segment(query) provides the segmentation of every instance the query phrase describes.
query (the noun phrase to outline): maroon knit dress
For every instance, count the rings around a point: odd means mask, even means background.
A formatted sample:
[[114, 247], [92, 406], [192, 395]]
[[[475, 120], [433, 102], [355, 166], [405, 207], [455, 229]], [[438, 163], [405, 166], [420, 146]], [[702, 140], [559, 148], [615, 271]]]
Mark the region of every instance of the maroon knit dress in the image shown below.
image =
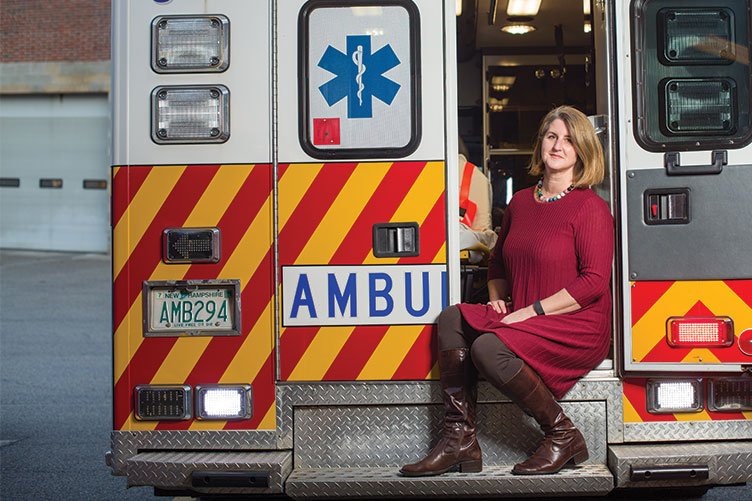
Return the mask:
[[504, 315], [496, 313], [490, 306], [479, 304], [460, 304], [460, 311], [470, 326], [481, 332], [493, 332], [513, 351], [539, 374], [556, 398], [561, 398], [581, 377], [599, 364], [609, 352], [611, 297], [609, 285], [613, 255], [613, 219], [606, 203], [590, 189], [576, 189], [557, 201], [542, 204], [534, 200], [534, 186], [514, 195], [504, 214], [500, 236], [489, 260], [488, 279], [505, 278], [510, 286], [513, 310], [519, 309], [552, 295], [565, 288], [582, 308], [566, 314], [536, 316], [521, 322], [505, 325], [500, 322]]

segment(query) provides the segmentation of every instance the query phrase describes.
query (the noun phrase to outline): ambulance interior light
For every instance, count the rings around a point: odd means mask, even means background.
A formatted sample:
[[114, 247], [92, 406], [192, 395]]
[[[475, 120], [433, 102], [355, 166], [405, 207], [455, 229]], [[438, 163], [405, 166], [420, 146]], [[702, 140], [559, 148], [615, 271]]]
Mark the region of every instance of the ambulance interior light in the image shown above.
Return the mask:
[[252, 415], [252, 389], [250, 385], [229, 385], [219, 384], [217, 385], [199, 385], [195, 387], [197, 406], [196, 413], [198, 419], [211, 420], [237, 420], [250, 419]]
[[537, 15], [540, 8], [541, 0], [509, 0], [506, 13], [510, 17], [532, 17]]
[[151, 96], [152, 116], [152, 129], [151, 133], [153, 141], [159, 144], [179, 143], [224, 142], [229, 138], [229, 90], [221, 85], [211, 85], [207, 86], [161, 86], [154, 89]]
[[156, 73], [181, 72], [222, 72], [229, 66], [229, 21], [225, 16], [219, 15], [210, 16], [164, 16], [155, 18], [152, 23], [152, 68]]
[[700, 412], [703, 408], [703, 388], [701, 380], [656, 380], [647, 380], [646, 394], [647, 400], [647, 410], [651, 413], [689, 413]]

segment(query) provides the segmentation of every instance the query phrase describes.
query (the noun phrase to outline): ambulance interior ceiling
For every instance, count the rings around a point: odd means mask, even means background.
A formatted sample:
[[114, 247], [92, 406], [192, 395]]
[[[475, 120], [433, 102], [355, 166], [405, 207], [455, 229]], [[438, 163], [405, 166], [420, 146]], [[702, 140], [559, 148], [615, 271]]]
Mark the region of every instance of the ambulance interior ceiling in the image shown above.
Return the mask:
[[[595, 114], [595, 100], [592, 32], [587, 32], [585, 27], [590, 21], [581, 0], [541, 0], [538, 13], [528, 19], [510, 18], [507, 14], [508, 0], [463, 0], [462, 14], [457, 17], [458, 92], [460, 133], [469, 161], [486, 169], [493, 181], [494, 170], [503, 170], [504, 176], [515, 176], [515, 191], [532, 182], [525, 178], [524, 169], [540, 119], [553, 107], [564, 104], [573, 105], [588, 114]], [[518, 150], [520, 154], [504, 157], [490, 155], [484, 163], [482, 139], [488, 136], [490, 150]], [[535, 30], [525, 34], [517, 35], [504, 32], [501, 27], [518, 24], [533, 26]], [[483, 101], [483, 56], [488, 56], [488, 101]], [[505, 77], [505, 82], [514, 81], [510, 86], [492, 86], [490, 78]], [[483, 132], [483, 113], [488, 113], [488, 132]]]

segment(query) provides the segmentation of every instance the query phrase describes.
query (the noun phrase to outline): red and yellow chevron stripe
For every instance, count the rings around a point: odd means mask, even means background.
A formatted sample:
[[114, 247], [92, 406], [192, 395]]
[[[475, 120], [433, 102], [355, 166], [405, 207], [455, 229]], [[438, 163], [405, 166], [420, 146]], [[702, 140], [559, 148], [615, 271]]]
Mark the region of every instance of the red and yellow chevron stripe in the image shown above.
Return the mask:
[[[113, 227], [114, 423], [117, 430], [173, 429], [273, 429], [275, 425], [275, 383], [271, 165], [126, 166], [113, 168], [112, 223]], [[444, 166], [442, 162], [406, 162], [394, 163], [281, 164], [278, 169], [279, 195], [279, 264], [374, 264], [445, 263]], [[290, 328], [282, 331], [280, 351], [282, 380], [424, 379], [436, 375], [433, 325], [385, 326]], [[239, 279], [241, 283], [242, 329], [239, 337], [142, 337], [142, 284], [143, 280]], [[142, 422], [134, 419], [133, 388], [139, 384], [174, 384], [249, 383], [253, 386], [253, 418], [248, 421], [228, 422], [220, 421]], [[222, 240], [222, 262], [215, 264], [167, 265], [161, 261], [161, 234], [165, 227], [218, 226]], [[375, 259], [371, 249], [371, 227], [376, 222], [417, 221], [420, 227], [421, 255], [411, 258]]]
[[[279, 265], [336, 265], [446, 263], [445, 239], [444, 162], [396, 162], [389, 163], [290, 164], [287, 177], [279, 182]], [[388, 326], [288, 327], [282, 330], [280, 340], [280, 365], [281, 381], [300, 381], [427, 379], [436, 375], [433, 325], [396, 325]], [[387, 222], [417, 222], [420, 227], [420, 256], [408, 258], [374, 258], [372, 250], [372, 225]]]
[[[738, 339], [739, 334], [752, 326], [752, 280], [727, 280], [725, 281], [658, 281], [632, 282], [631, 287], [632, 357], [634, 362], [667, 363], [699, 363], [708, 364], [731, 363], [752, 363], [752, 357], [743, 353], [739, 348]], [[671, 348], [666, 339], [666, 322], [670, 316], [730, 316], [734, 323], [735, 337], [734, 344], [724, 348]]]
[[[273, 306], [272, 221], [271, 194], [272, 188], [271, 165], [254, 165], [125, 166], [113, 168], [112, 221], [113, 228], [114, 428], [121, 430], [166, 429], [220, 429], [224, 428], [273, 429], [275, 425]], [[182, 279], [239, 279], [241, 283], [242, 323], [241, 337], [178, 337], [144, 338], [142, 334], [142, 281], [147, 280], [177, 280]], [[134, 420], [132, 391], [135, 385], [150, 384], [252, 383], [253, 389], [253, 418], [248, 421], [230, 423], [222, 421], [141, 422]], [[161, 233], [165, 227], [213, 226], [221, 229], [222, 259], [218, 264], [166, 265], [161, 260]]]
[[682, 421], [708, 421], [737, 420], [752, 419], [752, 412], [711, 412], [706, 409], [699, 413], [652, 414], [647, 412], [646, 389], [646, 378], [626, 378], [623, 382], [623, 401], [624, 423]]

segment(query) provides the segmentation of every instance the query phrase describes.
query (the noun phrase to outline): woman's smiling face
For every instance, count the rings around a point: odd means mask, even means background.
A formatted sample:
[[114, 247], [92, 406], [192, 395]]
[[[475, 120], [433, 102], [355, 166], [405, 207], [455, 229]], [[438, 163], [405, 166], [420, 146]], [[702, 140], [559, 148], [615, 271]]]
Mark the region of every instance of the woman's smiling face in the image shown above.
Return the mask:
[[573, 169], [578, 159], [576, 151], [569, 135], [569, 131], [563, 120], [557, 118], [552, 121], [541, 142], [541, 158], [547, 172], [562, 172], [569, 169]]

